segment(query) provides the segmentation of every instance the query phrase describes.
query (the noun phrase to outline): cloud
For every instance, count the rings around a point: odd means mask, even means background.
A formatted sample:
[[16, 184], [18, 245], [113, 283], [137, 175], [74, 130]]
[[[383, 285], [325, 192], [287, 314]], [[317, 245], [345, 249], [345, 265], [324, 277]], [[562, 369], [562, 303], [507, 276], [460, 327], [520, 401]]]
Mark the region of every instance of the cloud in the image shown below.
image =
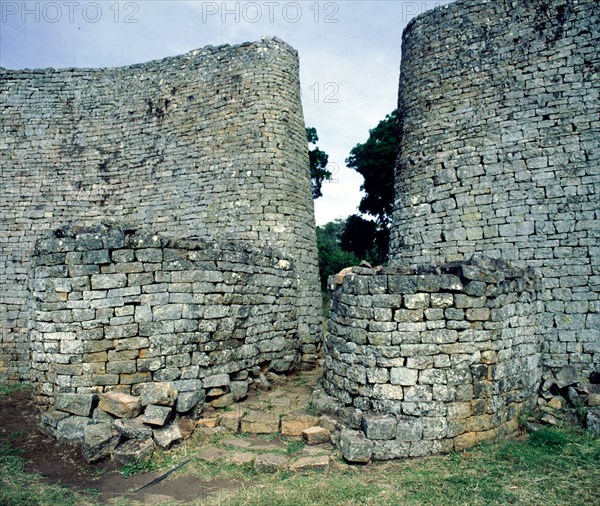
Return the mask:
[[328, 1], [312, 2], [276, 1], [179, 1], [147, 0], [111, 2], [20, 1], [0, 0], [0, 65], [10, 68], [69, 67], [98, 67], [128, 65], [180, 54], [205, 45], [235, 44], [269, 35], [279, 36], [299, 51], [303, 108], [307, 125], [316, 127], [319, 135], [319, 147], [329, 154], [331, 162], [337, 164], [336, 182], [324, 184], [324, 196], [315, 202], [317, 224], [357, 212], [362, 176], [344, 166], [344, 162], [353, 146], [368, 139], [368, 131], [396, 107], [402, 30], [410, 17], [445, 1]]

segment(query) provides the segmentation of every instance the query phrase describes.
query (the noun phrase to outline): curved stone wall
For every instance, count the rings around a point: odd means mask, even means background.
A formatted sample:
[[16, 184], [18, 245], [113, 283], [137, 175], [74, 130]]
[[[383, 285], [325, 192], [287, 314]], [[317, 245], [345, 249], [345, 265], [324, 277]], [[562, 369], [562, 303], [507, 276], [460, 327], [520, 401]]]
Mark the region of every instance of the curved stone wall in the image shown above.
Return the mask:
[[516, 430], [518, 414], [535, 406], [541, 377], [537, 290], [539, 284], [533, 271], [512, 268], [504, 262], [485, 258], [475, 258], [468, 262], [446, 264], [436, 268], [415, 269], [396, 267], [380, 269], [352, 268], [351, 272], [333, 279], [332, 308], [324, 347], [325, 357], [323, 388], [334, 400], [316, 396], [315, 408], [336, 416], [347, 428], [340, 433], [339, 445], [346, 459], [353, 461], [384, 460], [459, 450]]
[[306, 137], [301, 105], [297, 52], [279, 39], [266, 39], [256, 43], [204, 48], [179, 56], [121, 68], [0, 71], [0, 157], [3, 163], [0, 184], [0, 320], [1, 326], [0, 379], [17, 379], [28, 375], [27, 313], [26, 306], [29, 260], [37, 233], [69, 224], [92, 226], [109, 216], [171, 236], [195, 236], [273, 245], [286, 250], [296, 262], [298, 279], [297, 311], [304, 358], [314, 360], [321, 333], [321, 307]]
[[58, 396], [75, 394], [87, 399], [105, 392], [135, 393], [143, 383], [168, 382], [178, 391], [201, 393], [203, 398], [218, 395], [210, 387], [220, 387], [219, 395], [227, 394], [230, 382], [235, 380], [247, 382], [268, 370], [287, 372], [300, 361], [297, 309], [298, 285], [294, 273], [295, 265], [289, 256], [265, 246], [259, 249], [246, 244], [185, 239], [172, 240], [144, 231], [125, 231], [116, 227], [76, 228], [66, 227], [37, 242], [32, 264], [30, 309], [31, 313], [31, 378], [39, 406], [54, 407]]
[[396, 195], [390, 253], [392, 263], [415, 265], [466, 259], [476, 252], [513, 261], [518, 265], [535, 267], [543, 279], [544, 312], [540, 317], [545, 367], [556, 369], [569, 364], [585, 375], [600, 368], [600, 164], [598, 104], [600, 100], [600, 11], [596, 0], [535, 0], [507, 2], [461, 0], [416, 17], [404, 31], [398, 112], [401, 120], [401, 147], [396, 176]]

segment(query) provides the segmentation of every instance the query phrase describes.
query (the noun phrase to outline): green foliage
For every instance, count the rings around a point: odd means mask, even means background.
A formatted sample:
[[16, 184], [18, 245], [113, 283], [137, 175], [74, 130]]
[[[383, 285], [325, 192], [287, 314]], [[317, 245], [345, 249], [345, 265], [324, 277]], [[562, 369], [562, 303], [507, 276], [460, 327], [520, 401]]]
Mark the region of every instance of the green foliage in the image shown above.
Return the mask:
[[373, 221], [367, 220], [358, 215], [351, 215], [346, 220], [344, 228], [340, 238], [340, 245], [342, 249], [348, 252], [354, 253], [360, 260], [364, 260], [373, 265], [380, 265], [386, 261], [389, 239], [389, 231], [386, 227]]
[[318, 253], [319, 259], [319, 268], [322, 290], [326, 290], [328, 277], [337, 273], [342, 269], [346, 267], [359, 264], [360, 260], [352, 253], [343, 250], [340, 243], [342, 234], [345, 226], [345, 221], [339, 219], [316, 228]]
[[293, 454], [297, 452], [298, 452], [304, 448], [304, 442], [301, 440], [288, 440], [287, 443], [286, 453], [289, 454]]
[[560, 450], [565, 446], [567, 439], [564, 432], [550, 428], [542, 428], [530, 434], [528, 441], [530, 445], [544, 448], [550, 450]]
[[393, 207], [394, 193], [394, 170], [399, 147], [398, 138], [399, 134], [397, 111], [393, 111], [384, 118], [375, 128], [370, 130], [369, 137], [365, 143], [355, 145], [346, 161], [347, 166], [354, 169], [363, 176], [364, 182], [360, 189], [366, 193], [359, 204], [359, 212], [374, 216], [379, 224], [386, 227], [389, 223]]
[[309, 144], [314, 146], [314, 148], [309, 150], [310, 173], [311, 177], [313, 199], [317, 199], [323, 195], [321, 190], [323, 181], [330, 179], [332, 174], [327, 168], [328, 160], [328, 155], [317, 146], [318, 138], [317, 132], [314, 127], [306, 128], [307, 140]]
[[140, 461], [142, 462], [134, 461], [124, 465], [120, 470], [120, 474], [124, 477], [130, 477], [143, 472], [148, 472], [156, 469], [157, 465], [152, 460]]
[[4, 383], [0, 384], [0, 396], [3, 396], [11, 394], [14, 392], [28, 388], [29, 388], [29, 386], [23, 383], [15, 383], [7, 384]]

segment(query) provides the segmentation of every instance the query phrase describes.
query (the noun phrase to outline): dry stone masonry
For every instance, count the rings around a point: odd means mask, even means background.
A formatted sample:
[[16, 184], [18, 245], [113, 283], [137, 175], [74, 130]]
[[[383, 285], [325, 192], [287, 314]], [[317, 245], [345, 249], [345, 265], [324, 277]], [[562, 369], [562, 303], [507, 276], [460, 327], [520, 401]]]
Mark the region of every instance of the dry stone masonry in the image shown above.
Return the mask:
[[29, 377], [29, 354], [27, 298], [30, 261], [36, 238], [44, 232], [68, 225], [95, 226], [108, 216], [128, 225], [172, 237], [198, 236], [209, 240], [241, 241], [260, 250], [265, 244], [285, 250], [292, 257], [295, 271], [288, 273], [297, 279], [296, 315], [303, 362], [314, 362], [321, 335], [321, 317], [313, 205], [311, 196], [306, 137], [302, 112], [296, 51], [278, 39], [265, 38], [261, 41], [234, 46], [206, 47], [181, 56], [121, 68], [10, 70], [0, 68], [0, 195], [0, 380], [16, 380]]
[[[87, 399], [104, 392], [134, 393], [141, 386], [154, 382], [171, 382], [175, 395], [186, 391], [198, 401], [217, 401], [223, 407], [244, 396], [252, 380], [268, 370], [278, 373], [287, 372], [300, 362], [300, 353], [297, 316], [297, 279], [292, 276], [294, 265], [291, 259], [271, 249], [256, 250], [245, 244], [208, 242], [189, 239], [169, 240], [157, 235], [105, 227], [93, 229], [62, 228], [36, 244], [31, 279], [31, 378], [39, 406], [56, 407], [61, 394], [82, 394]], [[188, 406], [186, 393], [177, 406], [184, 412], [197, 406]], [[155, 404], [146, 400], [142, 391], [142, 405]]]
[[356, 463], [459, 450], [515, 429], [519, 414], [538, 403], [550, 417], [565, 398], [575, 407], [585, 399], [594, 406], [600, 366], [600, 119], [597, 112], [600, 101], [600, 12], [596, 0], [482, 0], [459, 0], [416, 17], [404, 30], [399, 96], [400, 150], [395, 178], [395, 208], [392, 225], [389, 269], [354, 268], [339, 275], [333, 286], [329, 334], [326, 338], [323, 390], [316, 393], [315, 407], [338, 418], [345, 427], [335, 436], [345, 458]]
[[375, 269], [357, 267], [333, 279], [332, 308], [325, 350], [324, 389], [339, 402], [322, 395], [317, 398], [317, 409], [340, 418], [348, 427], [340, 434], [340, 446], [346, 458], [355, 461], [356, 442], [362, 441], [363, 450], [371, 448], [364, 460], [383, 460], [456, 450], [515, 431], [518, 414], [534, 407], [541, 375], [539, 335], [537, 331], [537, 317], [540, 307], [537, 298], [538, 282], [533, 271], [511, 268], [505, 262], [484, 258], [476, 258], [468, 262], [441, 265], [436, 269], [413, 269], [402, 267]]
[[404, 32], [399, 97], [402, 148], [397, 169], [395, 210], [390, 253], [393, 263], [422, 264], [467, 259], [474, 253], [510, 260], [516, 265], [536, 267], [543, 281], [544, 312], [540, 317], [540, 331], [543, 335], [543, 364], [556, 371], [569, 364], [585, 375], [600, 367], [600, 119], [598, 115], [600, 99], [600, 13], [597, 0], [546, 0], [492, 1], [460, 0], [444, 8], [436, 9], [412, 21]]

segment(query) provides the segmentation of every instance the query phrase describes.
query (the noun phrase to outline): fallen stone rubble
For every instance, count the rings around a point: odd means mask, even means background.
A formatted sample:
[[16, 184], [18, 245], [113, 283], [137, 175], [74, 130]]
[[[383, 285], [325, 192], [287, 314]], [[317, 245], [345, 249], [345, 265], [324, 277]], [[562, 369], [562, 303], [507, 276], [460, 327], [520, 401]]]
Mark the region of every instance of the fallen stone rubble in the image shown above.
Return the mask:
[[565, 366], [555, 374], [547, 371], [543, 374], [537, 408], [543, 413], [539, 420], [544, 424], [550, 426], [556, 426], [564, 424], [570, 424], [581, 425], [596, 434], [600, 434], [600, 377], [596, 374], [591, 374], [589, 378], [583, 378], [578, 375], [576, 369], [571, 366]]

